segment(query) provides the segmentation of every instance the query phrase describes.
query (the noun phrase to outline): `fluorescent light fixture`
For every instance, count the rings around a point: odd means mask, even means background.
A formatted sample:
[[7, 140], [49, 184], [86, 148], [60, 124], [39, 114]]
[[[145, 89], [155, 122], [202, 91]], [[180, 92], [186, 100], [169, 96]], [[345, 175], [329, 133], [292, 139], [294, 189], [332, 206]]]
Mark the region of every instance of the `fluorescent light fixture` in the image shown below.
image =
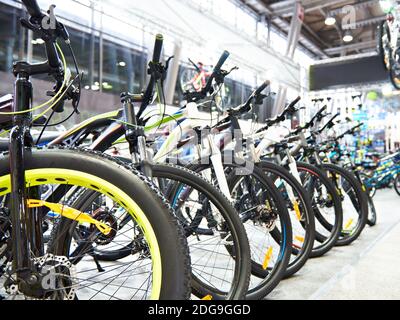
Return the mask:
[[350, 32], [346, 32], [343, 38], [343, 41], [347, 43], [351, 42], [354, 39], [351, 33]]
[[328, 15], [325, 20], [325, 24], [328, 26], [333, 26], [336, 22], [336, 21], [335, 17], [331, 16]]

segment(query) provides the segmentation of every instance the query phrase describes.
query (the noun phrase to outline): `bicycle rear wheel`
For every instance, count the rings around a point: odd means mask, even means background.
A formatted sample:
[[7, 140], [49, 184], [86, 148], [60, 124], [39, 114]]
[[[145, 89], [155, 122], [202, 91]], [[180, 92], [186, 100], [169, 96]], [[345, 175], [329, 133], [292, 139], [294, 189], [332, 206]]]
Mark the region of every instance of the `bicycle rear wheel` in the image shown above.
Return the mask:
[[154, 179], [173, 207], [179, 220], [184, 227], [191, 255], [192, 267], [192, 294], [201, 299], [208, 297], [214, 300], [237, 300], [244, 299], [248, 289], [250, 278], [250, 249], [245, 230], [237, 213], [226, 197], [216, 188], [197, 174], [182, 167], [170, 165], [154, 165], [152, 174]]
[[342, 246], [349, 245], [359, 237], [365, 227], [368, 217], [368, 201], [367, 196], [364, 192], [360, 183], [356, 178], [353, 173], [336, 165], [330, 164], [325, 164], [320, 167], [326, 172], [337, 189], [342, 200], [343, 216], [343, 225], [341, 233], [336, 245]]
[[343, 214], [341, 202], [338, 194], [334, 186], [321, 169], [307, 163], [298, 162], [297, 167], [304, 187], [307, 191], [310, 197], [315, 217], [315, 226], [316, 230], [315, 234], [316, 240], [312, 251], [309, 257], [319, 257], [325, 254], [334, 247], [339, 237], [342, 228], [343, 218]]
[[[289, 262], [292, 250], [292, 228], [288, 211], [282, 197], [271, 180], [267, 178], [261, 169], [247, 164], [243, 165], [233, 164], [244, 161], [236, 160], [223, 163], [235, 208], [243, 223], [250, 242], [251, 256], [251, 269], [253, 276], [250, 282], [250, 287], [246, 298], [253, 300], [263, 299], [278, 285], [285, 275]], [[203, 159], [200, 164], [195, 164], [188, 166], [192, 170], [199, 173], [214, 185], [218, 185], [216, 175], [209, 159]], [[252, 166], [253, 170], [249, 170]]]
[[267, 176], [271, 178], [283, 196], [290, 215], [292, 226], [293, 235], [292, 256], [284, 277], [290, 277], [300, 270], [306, 263], [313, 248], [315, 237], [315, 220], [312, 205], [305, 190], [299, 182], [288, 172], [283, 168], [278, 165], [263, 160], [259, 165]]

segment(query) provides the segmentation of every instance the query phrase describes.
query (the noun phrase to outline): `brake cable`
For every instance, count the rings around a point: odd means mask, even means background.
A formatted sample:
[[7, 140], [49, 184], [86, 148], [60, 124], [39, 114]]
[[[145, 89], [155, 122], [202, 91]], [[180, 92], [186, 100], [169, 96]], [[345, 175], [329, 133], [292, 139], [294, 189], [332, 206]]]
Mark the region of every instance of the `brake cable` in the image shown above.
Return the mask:
[[[43, 113], [46, 113], [56, 105], [63, 97], [64, 92], [63, 91], [69, 79], [68, 80], [69, 75], [67, 71], [67, 66], [65, 57], [58, 43], [56, 43], [57, 50], [59, 51], [62, 62], [64, 69], [64, 79], [62, 84], [59, 90], [55, 95], [55, 96], [50, 99], [46, 102], [40, 105], [27, 110], [16, 112], [0, 112], [0, 115], [7, 116], [11, 116], [25, 114], [30, 113], [43, 108], [52, 102], [51, 106]], [[43, 115], [41, 113], [40, 117]]]

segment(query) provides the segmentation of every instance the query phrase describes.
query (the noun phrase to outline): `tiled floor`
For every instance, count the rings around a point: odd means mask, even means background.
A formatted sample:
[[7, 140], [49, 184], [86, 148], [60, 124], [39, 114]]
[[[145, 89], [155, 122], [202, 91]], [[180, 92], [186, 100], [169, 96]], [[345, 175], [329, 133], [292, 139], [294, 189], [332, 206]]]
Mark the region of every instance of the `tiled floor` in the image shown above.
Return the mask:
[[392, 190], [385, 190], [378, 193], [374, 199], [378, 215], [378, 224], [372, 228], [367, 226], [360, 238], [348, 247], [338, 247], [333, 249], [326, 255], [320, 258], [309, 260], [304, 268], [295, 276], [282, 282], [278, 287], [268, 298], [272, 300], [281, 299], [310, 300], [339, 299], [349, 300], [368, 299], [400, 299], [400, 197]]

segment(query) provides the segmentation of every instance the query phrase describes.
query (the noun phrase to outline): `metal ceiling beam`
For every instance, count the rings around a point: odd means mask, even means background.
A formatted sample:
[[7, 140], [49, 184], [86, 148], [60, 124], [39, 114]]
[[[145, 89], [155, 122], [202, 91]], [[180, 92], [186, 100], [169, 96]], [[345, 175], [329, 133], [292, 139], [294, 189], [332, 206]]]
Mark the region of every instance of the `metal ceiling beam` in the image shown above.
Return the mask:
[[[367, 7], [372, 6], [379, 3], [379, 0], [367, 0], [362, 2], [351, 4], [351, 6], [357, 10], [358, 9], [366, 8]], [[333, 15], [341, 14], [342, 12], [342, 8], [337, 8], [339, 9], [330, 10], [329, 13]]]
[[347, 45], [331, 48], [324, 50], [327, 54], [340, 54], [343, 50], [348, 51], [354, 51], [364, 49], [368, 49], [376, 46], [376, 41], [374, 40], [370, 40], [372, 41], [363, 42]]
[[[347, 3], [349, 1], [343, 0], [319, 0], [315, 1], [309, 0], [310, 1], [304, 0], [302, 2], [306, 13], [308, 12], [328, 7], [339, 4]], [[286, 17], [291, 16], [292, 12], [291, 13], [291, 8], [294, 4], [296, 0], [292, 0], [286, 1], [276, 3], [270, 5], [270, 9], [275, 16], [281, 16]]]
[[[271, 16], [275, 26], [282, 30], [287, 32], [289, 31], [290, 23], [283, 19], [279, 17], [274, 15], [269, 6], [266, 5], [263, 1], [259, 0], [240, 0], [247, 5], [252, 7], [256, 10], [261, 14], [266, 14], [270, 20]], [[303, 35], [300, 35], [299, 41], [303, 47], [315, 55], [321, 58], [328, 58], [327, 54], [322, 50], [321, 50], [319, 46], [313, 43], [313, 42]], [[283, 1], [289, 3], [290, 3], [290, 8], [293, 12], [294, 5], [296, 1], [291, 0], [289, 1]], [[314, 35], [319, 37], [316, 34]], [[321, 43], [321, 39], [319, 42]]]
[[386, 16], [378, 16], [380, 17], [376, 17], [368, 19], [357, 21], [356, 22], [352, 24], [344, 25], [342, 27], [343, 30], [354, 29], [365, 26], [377, 24], [386, 19]]

